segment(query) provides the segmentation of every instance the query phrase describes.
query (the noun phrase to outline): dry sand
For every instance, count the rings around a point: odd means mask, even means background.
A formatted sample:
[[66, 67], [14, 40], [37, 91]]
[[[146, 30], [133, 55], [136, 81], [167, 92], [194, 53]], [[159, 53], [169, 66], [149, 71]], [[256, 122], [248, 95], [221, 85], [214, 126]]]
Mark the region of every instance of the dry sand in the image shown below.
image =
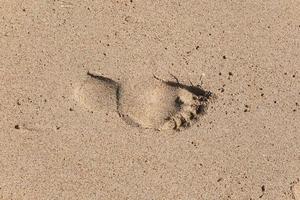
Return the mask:
[[[0, 148], [0, 199], [144, 199], [225, 200], [229, 199], [242, 200], [266, 199], [271, 200], [299, 199], [300, 157], [300, 20], [300, 0], [273, 1], [251, 0], [236, 1], [218, 0], [156, 1], [136, 0], [86, 0], [82, 1], [76, 0], [0, 0]], [[189, 127], [178, 130], [156, 130], [165, 118], [180, 112], [174, 103], [177, 97], [191, 99], [192, 94], [175, 87], [170, 88], [154, 80], [153, 74], [167, 81], [175, 81], [170, 72], [183, 84], [190, 85], [190, 81], [195, 85], [202, 83], [202, 87], [214, 93], [217, 98], [208, 105], [207, 112]], [[122, 89], [122, 112], [131, 116], [129, 122], [120, 115], [116, 92], [119, 84]], [[93, 71], [116, 82], [117, 85], [92, 79], [86, 72]], [[192, 103], [184, 103], [184, 113], [192, 107]]]

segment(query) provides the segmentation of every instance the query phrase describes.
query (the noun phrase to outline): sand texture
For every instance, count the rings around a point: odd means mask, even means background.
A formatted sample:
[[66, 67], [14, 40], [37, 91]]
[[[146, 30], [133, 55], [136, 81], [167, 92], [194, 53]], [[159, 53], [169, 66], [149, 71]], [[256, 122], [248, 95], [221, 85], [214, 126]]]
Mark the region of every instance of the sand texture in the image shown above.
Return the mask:
[[161, 1], [155, 0], [26, 0], [0, 0], [0, 200], [66, 199], [107, 200], [164, 200], [300, 200], [300, 5], [300, 0], [244, 0], [240, 1], [212, 0]]

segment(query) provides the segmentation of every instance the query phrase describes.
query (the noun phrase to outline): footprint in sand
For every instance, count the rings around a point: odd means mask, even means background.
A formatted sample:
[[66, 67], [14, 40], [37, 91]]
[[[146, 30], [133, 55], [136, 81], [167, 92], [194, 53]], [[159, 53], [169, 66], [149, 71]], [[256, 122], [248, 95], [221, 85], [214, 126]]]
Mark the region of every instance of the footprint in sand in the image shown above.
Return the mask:
[[120, 83], [96, 73], [92, 72], [88, 72], [88, 77], [83, 84], [78, 87], [75, 91], [75, 95], [78, 102], [82, 105], [91, 110], [100, 112], [106, 110], [117, 112], [122, 119], [129, 125], [160, 130], [171, 129], [179, 130], [191, 126], [193, 122], [197, 120], [201, 115], [205, 113], [208, 104], [213, 96], [211, 92], [203, 90], [200, 86], [187, 85], [181, 84], [175, 76], [175, 81], [166, 81], [156, 77], [146, 80], [131, 87], [131, 89], [126, 90]]

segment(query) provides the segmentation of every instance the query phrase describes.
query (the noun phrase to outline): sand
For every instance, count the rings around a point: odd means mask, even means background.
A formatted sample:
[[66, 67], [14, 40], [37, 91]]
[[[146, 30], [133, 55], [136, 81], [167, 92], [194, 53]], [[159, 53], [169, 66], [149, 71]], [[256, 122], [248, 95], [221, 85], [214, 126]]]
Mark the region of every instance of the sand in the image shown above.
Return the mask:
[[[170, 1], [122, 0], [93, 1], [50, 0], [32, 1], [0, 0], [0, 9], [0, 129], [0, 199], [154, 199], [253, 200], [257, 199], [280, 200], [299, 200], [300, 156], [300, 116], [299, 112], [300, 94], [300, 4], [298, 0], [274, 1], [247, 0], [243, 1], [205, 0]], [[176, 77], [181, 85], [198, 87], [211, 92], [215, 98], [209, 99], [200, 115], [195, 118], [190, 116], [203, 102], [201, 97], [177, 85], [171, 86], [165, 82], [177, 82]], [[94, 72], [110, 81], [102, 81], [91, 77], [87, 72]], [[167, 119], [170, 123], [165, 129], [161, 128]]]

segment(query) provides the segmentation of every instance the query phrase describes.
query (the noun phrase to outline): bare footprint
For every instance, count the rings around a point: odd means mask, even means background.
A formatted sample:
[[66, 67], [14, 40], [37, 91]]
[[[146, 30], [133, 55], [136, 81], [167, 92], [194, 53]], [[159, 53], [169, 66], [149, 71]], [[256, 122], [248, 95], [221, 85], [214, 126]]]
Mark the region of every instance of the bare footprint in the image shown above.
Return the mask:
[[112, 110], [118, 112], [119, 116], [128, 124], [145, 128], [150, 128], [159, 130], [172, 129], [179, 130], [191, 126], [191, 124], [199, 118], [199, 116], [205, 113], [208, 104], [213, 94], [204, 90], [199, 86], [187, 85], [181, 84], [175, 76], [175, 81], [166, 81], [156, 77], [146, 80], [131, 87], [126, 89], [116, 81], [93, 72], [88, 72], [89, 78], [75, 91], [78, 101], [83, 105], [92, 110], [96, 110], [100, 111], [107, 110]]

